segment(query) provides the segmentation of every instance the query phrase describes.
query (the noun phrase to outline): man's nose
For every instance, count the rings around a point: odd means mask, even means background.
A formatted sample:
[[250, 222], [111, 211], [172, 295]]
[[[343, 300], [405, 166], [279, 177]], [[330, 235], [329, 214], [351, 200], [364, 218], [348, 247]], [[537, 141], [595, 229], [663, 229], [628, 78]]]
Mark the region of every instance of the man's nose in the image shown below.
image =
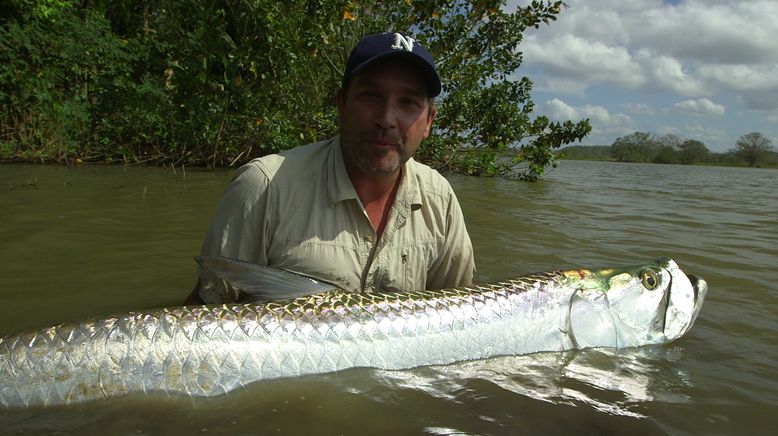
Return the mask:
[[376, 118], [376, 122], [380, 127], [385, 129], [389, 129], [393, 128], [397, 126], [397, 109], [396, 104], [388, 100], [383, 102], [384, 103], [379, 106], [379, 110]]

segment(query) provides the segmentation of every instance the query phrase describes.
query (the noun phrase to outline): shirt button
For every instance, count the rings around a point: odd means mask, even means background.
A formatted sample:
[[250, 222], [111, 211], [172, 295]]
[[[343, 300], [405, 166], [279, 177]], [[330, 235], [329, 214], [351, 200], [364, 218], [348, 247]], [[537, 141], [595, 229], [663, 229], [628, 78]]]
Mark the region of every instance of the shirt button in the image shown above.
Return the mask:
[[363, 238], [364, 242], [368, 243], [372, 242], [372, 238], [373, 239], [371, 235], [364, 235]]

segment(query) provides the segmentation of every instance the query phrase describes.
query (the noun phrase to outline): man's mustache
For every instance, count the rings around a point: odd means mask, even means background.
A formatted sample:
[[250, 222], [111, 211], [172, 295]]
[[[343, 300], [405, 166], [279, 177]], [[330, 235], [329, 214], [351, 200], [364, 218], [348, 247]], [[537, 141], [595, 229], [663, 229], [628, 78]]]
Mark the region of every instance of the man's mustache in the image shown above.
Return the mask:
[[402, 144], [402, 139], [399, 135], [388, 133], [390, 134], [385, 133], [382, 131], [374, 131], [370, 132], [364, 133], [360, 135], [362, 140], [369, 142], [377, 142], [390, 144], [398, 146]]

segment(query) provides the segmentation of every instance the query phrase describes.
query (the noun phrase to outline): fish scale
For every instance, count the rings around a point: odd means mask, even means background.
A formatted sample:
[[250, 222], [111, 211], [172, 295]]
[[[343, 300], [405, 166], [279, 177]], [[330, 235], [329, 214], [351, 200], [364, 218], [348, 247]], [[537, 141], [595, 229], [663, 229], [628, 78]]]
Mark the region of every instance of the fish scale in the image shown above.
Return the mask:
[[[707, 288], [700, 278], [693, 286], [672, 260], [662, 258], [647, 265], [624, 269], [556, 271], [536, 274], [494, 284], [436, 291], [356, 294], [335, 291], [265, 304], [231, 304], [181, 307], [139, 312], [64, 324], [0, 338], [0, 404], [6, 407], [66, 404], [136, 393], [200, 396], [217, 396], [259, 380], [335, 371], [358, 366], [386, 369], [401, 369], [502, 355], [565, 350], [573, 347], [608, 346], [608, 339], [578, 331], [568, 331], [582, 325], [588, 329], [586, 313], [576, 305], [592, 304], [593, 310], [613, 310], [599, 300], [614, 301], [621, 295], [643, 299], [632, 304], [630, 300], [619, 301], [619, 309], [641, 311], [645, 299], [664, 297], [666, 316], [670, 316], [673, 331], [685, 333], [694, 321]], [[676, 338], [664, 336], [655, 325], [645, 325], [645, 331], [623, 332], [625, 338], [639, 337], [641, 342], [622, 344], [628, 346], [667, 342]], [[657, 271], [662, 289], [641, 289], [640, 272], [648, 268]], [[619, 319], [653, 319], [637, 313], [618, 313]], [[581, 294], [581, 289], [596, 290], [604, 297], [589, 301], [590, 294]], [[611, 315], [591, 319], [615, 319]], [[608, 281], [620, 273], [619, 280]]]

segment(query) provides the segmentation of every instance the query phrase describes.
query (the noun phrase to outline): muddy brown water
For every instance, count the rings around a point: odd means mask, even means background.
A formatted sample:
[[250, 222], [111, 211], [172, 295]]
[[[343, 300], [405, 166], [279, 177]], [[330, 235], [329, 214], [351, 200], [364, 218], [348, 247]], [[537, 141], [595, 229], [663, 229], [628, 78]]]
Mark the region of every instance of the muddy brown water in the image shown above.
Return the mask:
[[[0, 433], [51, 434], [497, 434], [773, 434], [778, 401], [778, 170], [564, 161], [540, 183], [532, 184], [492, 178], [449, 177], [462, 205], [477, 255], [477, 281], [491, 281], [560, 267], [629, 265], [661, 256], [673, 257], [686, 272], [703, 276], [711, 287], [702, 314], [689, 334], [672, 344], [619, 351], [597, 350], [516, 356], [394, 372], [359, 368], [338, 373], [256, 383], [230, 395], [208, 399], [136, 396], [65, 407], [0, 411]], [[230, 171], [135, 167], [0, 165], [0, 334], [111, 313], [181, 304], [195, 280], [194, 260], [215, 204], [230, 177]]]

